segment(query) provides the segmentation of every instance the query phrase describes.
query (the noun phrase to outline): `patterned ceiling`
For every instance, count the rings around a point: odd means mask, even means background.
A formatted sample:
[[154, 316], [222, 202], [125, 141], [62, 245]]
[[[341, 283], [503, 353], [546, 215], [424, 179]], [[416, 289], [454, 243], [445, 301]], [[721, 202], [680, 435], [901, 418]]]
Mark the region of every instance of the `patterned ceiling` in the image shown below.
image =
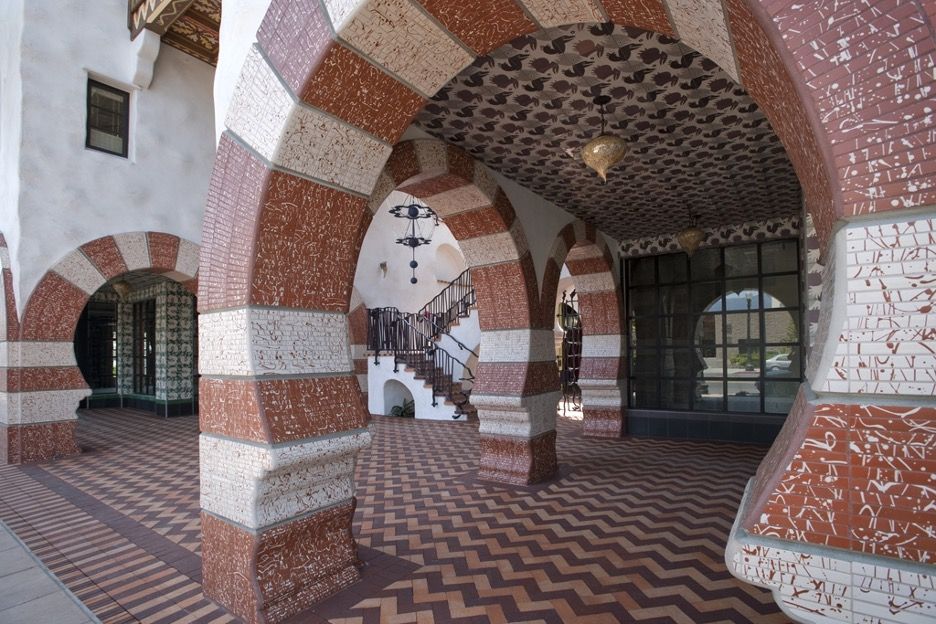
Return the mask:
[[174, 21], [162, 38], [163, 42], [212, 65], [216, 65], [217, 61], [219, 45], [219, 33], [221, 17], [221, 0], [195, 0], [183, 14]]
[[[522, 37], [475, 61], [443, 88], [417, 117], [416, 123], [434, 136], [463, 147], [485, 163], [619, 240], [674, 232], [686, 225], [690, 208], [704, 228], [797, 214], [801, 205], [800, 186], [782, 146], [752, 98], [713, 62], [668, 36], [635, 29], [599, 24], [561, 27]], [[610, 95], [608, 129], [629, 141], [629, 154], [609, 172], [607, 185], [580, 161], [579, 148], [599, 133], [600, 117], [592, 98], [601, 93]]]

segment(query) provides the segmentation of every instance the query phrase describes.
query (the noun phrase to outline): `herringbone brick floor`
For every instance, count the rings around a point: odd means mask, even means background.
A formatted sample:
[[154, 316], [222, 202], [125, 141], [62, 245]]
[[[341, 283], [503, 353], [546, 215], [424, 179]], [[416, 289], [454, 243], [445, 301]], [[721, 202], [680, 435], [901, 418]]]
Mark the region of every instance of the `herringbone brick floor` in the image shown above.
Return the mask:
[[[786, 623], [767, 592], [737, 582], [725, 571], [723, 548], [744, 485], [765, 451], [761, 447], [647, 439], [602, 440], [581, 437], [581, 423], [560, 417], [558, 449], [562, 475], [552, 483], [532, 488], [510, 488], [475, 480], [478, 446], [476, 425], [374, 417], [374, 446], [362, 453], [357, 469], [358, 505], [354, 528], [366, 562], [363, 581], [294, 621], [315, 623], [426, 622], [465, 624], [496, 622], [676, 622], [694, 624], [714, 622]], [[231, 622], [235, 619], [201, 595], [199, 561], [197, 419], [161, 419], [129, 410], [101, 410], [81, 414], [80, 439], [87, 454], [38, 466], [0, 468], [0, 516], [104, 622]]]

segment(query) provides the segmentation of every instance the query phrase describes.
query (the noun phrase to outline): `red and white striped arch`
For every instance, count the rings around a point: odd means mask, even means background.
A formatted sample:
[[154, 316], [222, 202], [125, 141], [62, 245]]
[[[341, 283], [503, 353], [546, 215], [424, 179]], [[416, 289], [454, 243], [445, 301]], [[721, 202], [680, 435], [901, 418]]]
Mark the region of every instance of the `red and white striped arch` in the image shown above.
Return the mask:
[[181, 282], [191, 291], [196, 290], [199, 245], [170, 234], [155, 232], [129, 232], [102, 237], [84, 244], [61, 259], [44, 275], [28, 298], [20, 321], [14, 299], [7, 251], [3, 261], [6, 330], [2, 353], [0, 398], [5, 404], [0, 430], [6, 463], [41, 461], [77, 453], [79, 449], [75, 441], [76, 411], [79, 401], [88, 394], [88, 386], [76, 364], [73, 340], [78, 320], [90, 296], [109, 280], [131, 271], [147, 270]]
[[541, 297], [544, 323], [552, 323], [557, 288], [563, 264], [567, 267], [574, 280], [583, 331], [582, 356], [579, 383], [582, 393], [583, 415], [583, 430], [586, 435], [600, 437], [619, 437], [626, 431], [626, 366], [624, 346], [624, 327], [622, 299], [613, 268], [613, 257], [607, 245], [598, 235], [594, 228], [579, 220], [566, 225], [558, 234], [546, 265]]
[[[936, 200], [929, 127], [933, 55], [931, 19], [914, 0], [894, 0], [884, 12], [873, 3], [804, 3], [791, 0], [475, 0], [274, 0], [264, 19], [233, 96], [219, 150], [205, 220], [200, 306], [203, 332], [203, 371], [219, 389], [204, 405], [202, 453], [206, 592], [250, 621], [276, 621], [356, 579], [349, 526], [353, 507], [352, 458], [368, 438], [348, 348], [348, 308], [355, 258], [369, 220], [368, 202], [397, 140], [426, 100], [476, 57], [524, 33], [568, 23], [610, 21], [676, 35], [735, 75], [764, 111], [790, 155], [823, 245], [828, 246], [836, 218], [931, 204]], [[284, 572], [306, 570], [287, 591]], [[223, 459], [237, 455], [236, 467]]]

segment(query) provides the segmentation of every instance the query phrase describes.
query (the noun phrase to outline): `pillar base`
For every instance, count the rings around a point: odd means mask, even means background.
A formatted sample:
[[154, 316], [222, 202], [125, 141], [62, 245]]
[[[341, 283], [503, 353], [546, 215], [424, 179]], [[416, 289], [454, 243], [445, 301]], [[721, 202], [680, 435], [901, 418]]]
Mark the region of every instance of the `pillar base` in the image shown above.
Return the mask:
[[303, 611], [359, 580], [357, 548], [351, 529], [356, 500], [352, 499], [333, 507], [265, 529], [253, 532], [202, 511], [203, 588], [204, 594], [251, 624], [274, 624]]
[[616, 409], [596, 409], [585, 407], [583, 409], [583, 434], [588, 437], [619, 438], [626, 432], [626, 411], [620, 408]]
[[480, 441], [481, 452], [479, 472], [479, 478], [517, 485], [528, 485], [544, 481], [553, 477], [557, 471], [556, 442], [556, 431], [552, 430], [531, 438], [524, 438], [489, 435], [482, 435]]
[[0, 465], [43, 462], [58, 458], [76, 455], [80, 453], [76, 438], [77, 419], [59, 422], [22, 425], [0, 425]]

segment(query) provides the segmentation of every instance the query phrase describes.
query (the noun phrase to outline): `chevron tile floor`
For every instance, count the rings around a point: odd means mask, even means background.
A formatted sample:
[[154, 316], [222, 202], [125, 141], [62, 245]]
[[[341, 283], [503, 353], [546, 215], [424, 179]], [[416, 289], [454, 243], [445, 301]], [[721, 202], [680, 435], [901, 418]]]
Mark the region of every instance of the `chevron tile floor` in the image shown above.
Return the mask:
[[[787, 622], [766, 591], [741, 584], [726, 573], [722, 550], [744, 485], [766, 450], [762, 447], [651, 439], [600, 440], [581, 437], [581, 422], [560, 416], [558, 446], [561, 476], [553, 482], [531, 488], [510, 488], [476, 480], [478, 425], [376, 417], [373, 421], [374, 445], [362, 453], [357, 469], [358, 501], [355, 528], [365, 565], [361, 582], [289, 623], [389, 623], [650, 622], [654, 623]], [[0, 516], [97, 616], [105, 623], [237, 622], [201, 594], [199, 557], [197, 418], [163, 419], [128, 410], [97, 410], [82, 413], [79, 434], [85, 455], [40, 465], [0, 468]]]

